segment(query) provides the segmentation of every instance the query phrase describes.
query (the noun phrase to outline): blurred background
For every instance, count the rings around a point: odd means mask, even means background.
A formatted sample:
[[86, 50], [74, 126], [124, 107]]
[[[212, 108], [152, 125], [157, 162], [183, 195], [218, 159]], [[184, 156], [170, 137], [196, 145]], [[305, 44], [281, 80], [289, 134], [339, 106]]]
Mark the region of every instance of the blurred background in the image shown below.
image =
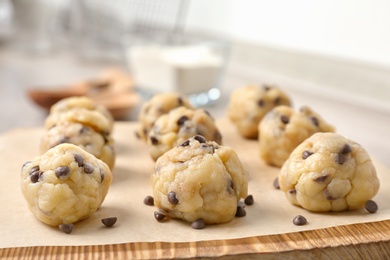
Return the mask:
[[363, 0], [294, 1], [282, 0], [269, 1], [261, 0], [168, 0], [164, 1], [142, 0], [0, 0], [0, 123], [0, 133], [16, 127], [41, 126], [46, 115], [44, 110], [28, 95], [29, 91], [37, 89], [52, 90], [66, 88], [84, 80], [101, 79], [106, 69], [116, 68], [130, 75], [132, 83], [122, 88], [128, 91], [134, 91], [140, 98], [129, 99], [128, 113], [121, 114], [121, 120], [136, 120], [137, 109], [147, 95], [159, 90], [179, 90], [192, 97], [192, 101], [200, 106], [206, 106], [219, 117], [223, 116], [230, 92], [234, 87], [253, 82], [274, 82], [291, 93], [318, 95], [388, 113], [390, 112], [390, 1], [382, 0], [367, 1]]

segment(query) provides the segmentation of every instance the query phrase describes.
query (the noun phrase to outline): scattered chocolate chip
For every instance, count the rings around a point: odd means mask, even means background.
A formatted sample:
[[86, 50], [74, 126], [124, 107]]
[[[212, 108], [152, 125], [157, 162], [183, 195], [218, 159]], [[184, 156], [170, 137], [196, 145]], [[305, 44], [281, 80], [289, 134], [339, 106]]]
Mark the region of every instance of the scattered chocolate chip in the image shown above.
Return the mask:
[[313, 154], [313, 153], [307, 150], [306, 150], [302, 152], [302, 159], [306, 159]]
[[307, 219], [301, 215], [297, 215], [295, 218], [294, 216], [293, 223], [294, 224], [298, 226], [304, 225], [307, 224]]
[[38, 182], [40, 177], [43, 173], [44, 172], [37, 170], [39, 171], [34, 171], [32, 174], [31, 172], [30, 179], [32, 183], [36, 183]]
[[287, 116], [283, 115], [280, 117], [281, 121], [285, 124], [288, 124], [289, 122], [289, 118]]
[[292, 195], [296, 195], [297, 191], [296, 193], [296, 189], [291, 189], [287, 192]]
[[67, 234], [70, 234], [72, 232], [74, 225], [72, 224], [60, 224], [59, 227], [59, 229], [63, 232]]
[[189, 145], [190, 144], [190, 140], [187, 140], [185, 141], [181, 144], [178, 146], [183, 146], [184, 147]]
[[274, 104], [277, 105], [279, 105], [281, 101], [281, 98], [280, 97], [276, 97], [274, 100]]
[[372, 213], [376, 213], [378, 209], [378, 205], [373, 200], [369, 200], [365, 203], [365, 207], [368, 212]]
[[63, 180], [69, 177], [70, 169], [68, 166], [60, 166], [55, 169], [55, 173], [58, 178], [62, 180]]
[[352, 151], [351, 147], [347, 144], [345, 144], [341, 152], [341, 153], [345, 155], [346, 154], [350, 153]]
[[38, 165], [33, 167], [32, 167], [29, 173], [30, 176], [33, 172], [39, 171], [40, 167]]
[[101, 222], [107, 227], [112, 227], [117, 221], [117, 217], [107, 217], [109, 218], [105, 218], [101, 219]]
[[277, 176], [274, 180], [273, 184], [274, 188], [279, 189], [280, 189], [280, 187], [278, 178]]
[[237, 206], [237, 210], [235, 216], [236, 217], [242, 217], [246, 216], [246, 209], [245, 211], [244, 207], [240, 206]]
[[152, 144], [153, 145], [157, 145], [159, 143], [157, 138], [153, 136], [152, 137], [151, 135], [150, 140]]
[[84, 168], [84, 172], [88, 174], [90, 174], [94, 171], [94, 167], [89, 163], [85, 163], [83, 167]]
[[315, 182], [324, 182], [329, 176], [329, 174], [325, 174], [323, 175], [322, 175], [314, 179]]
[[263, 101], [265, 100], [261, 99], [257, 101], [257, 105], [260, 107], [263, 107], [265, 102]]
[[313, 124], [318, 127], [319, 125], [319, 120], [315, 117], [313, 116], [310, 118]]
[[195, 141], [196, 140], [200, 143], [206, 143], [206, 139], [202, 136], [201, 135], [197, 135], [195, 136], [194, 137]]
[[83, 159], [82, 155], [78, 154], [75, 154], [74, 157], [75, 161], [77, 162], [79, 167], [82, 167], [84, 163], [84, 157]]
[[203, 219], [201, 218], [200, 218], [195, 221], [191, 223], [191, 227], [194, 229], [201, 229], [205, 228], [205, 223]]
[[336, 155], [336, 162], [341, 165], [342, 165], [346, 162], [347, 158], [344, 154], [340, 153]]
[[177, 125], [180, 126], [182, 126], [185, 122], [186, 121], [190, 119], [188, 117], [184, 115], [185, 116], [181, 116], [177, 121]]
[[168, 200], [171, 204], [176, 205], [180, 202], [179, 201], [176, 196], [176, 193], [172, 191], [170, 192], [169, 192], [168, 196]]
[[249, 195], [244, 199], [244, 203], [247, 205], [253, 205], [254, 204], [254, 200], [253, 195]]
[[154, 206], [154, 198], [151, 196], [147, 196], [143, 199], [145, 200], [143, 201], [145, 205], [152, 206]]
[[156, 211], [155, 210], [154, 215], [155, 219], [158, 221], [163, 221], [161, 220], [165, 219], [166, 215], [160, 212]]

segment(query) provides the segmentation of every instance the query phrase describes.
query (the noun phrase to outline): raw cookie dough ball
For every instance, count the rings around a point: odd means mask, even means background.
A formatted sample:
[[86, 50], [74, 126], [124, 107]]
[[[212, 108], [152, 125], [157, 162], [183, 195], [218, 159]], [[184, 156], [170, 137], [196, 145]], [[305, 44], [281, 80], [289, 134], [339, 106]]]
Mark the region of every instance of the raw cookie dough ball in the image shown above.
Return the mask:
[[55, 104], [51, 107], [49, 116], [46, 118], [45, 125], [46, 129], [49, 129], [55, 125], [64, 122], [74, 122], [83, 124], [92, 128], [96, 131], [105, 135], [109, 135], [112, 131], [114, 121], [112, 116], [108, 110], [104, 106], [96, 104], [93, 100], [87, 97], [69, 97], [61, 100]]
[[167, 113], [171, 110], [178, 107], [183, 106], [190, 109], [194, 109], [193, 108], [189, 101], [184, 97], [177, 93], [167, 92], [169, 93], [162, 93], [154, 95], [151, 99], [144, 103], [142, 107], [139, 115], [139, 119], [140, 127], [137, 133], [139, 138], [146, 141], [148, 134], [154, 123], [158, 118], [160, 116]]
[[230, 119], [236, 126], [239, 132], [243, 137], [255, 139], [258, 137], [258, 124], [266, 114], [269, 111], [276, 106], [283, 105], [291, 106], [290, 98], [278, 88], [267, 85], [262, 86], [256, 85], [249, 85], [238, 88], [232, 92], [228, 107], [228, 116]]
[[308, 107], [302, 107], [300, 111], [296, 111], [292, 108], [287, 106], [279, 106], [270, 111], [259, 124], [259, 141], [260, 155], [265, 161], [267, 163], [274, 166], [281, 167], [287, 159], [292, 151], [302, 142], [316, 132], [334, 132], [334, 127], [325, 122], [320, 115], [313, 111]]
[[164, 154], [157, 160], [154, 173], [151, 177], [155, 205], [163, 212], [170, 217], [183, 219], [189, 222], [193, 222], [201, 217], [206, 224], [223, 223], [230, 221], [234, 218], [237, 210], [237, 204], [240, 199], [247, 197], [247, 192], [248, 178], [247, 173], [234, 150], [229, 147], [224, 146], [220, 146], [215, 142], [211, 141], [207, 141], [201, 136], [196, 136], [186, 141]]
[[64, 143], [69, 143], [74, 144], [82, 148], [96, 157], [102, 160], [112, 169], [114, 166], [115, 159], [114, 144], [113, 138], [109, 136], [104, 136], [101, 134], [96, 132], [91, 128], [78, 123], [72, 123], [66, 122], [61, 124], [57, 124], [45, 132], [41, 139], [40, 146], [40, 153], [42, 154], [51, 148], [59, 144]]
[[281, 190], [285, 192], [288, 199], [293, 204], [298, 205], [308, 210], [321, 212], [328, 211], [338, 211], [358, 209], [364, 207], [366, 201], [371, 199], [377, 192], [379, 188], [379, 183], [374, 166], [367, 152], [358, 144], [336, 133], [316, 133], [301, 144], [293, 151], [289, 158], [283, 166], [279, 175], [279, 182]]
[[185, 107], [179, 107], [171, 110], [170, 112], [159, 117], [154, 124], [149, 134], [147, 142], [150, 146], [150, 155], [156, 161], [162, 154], [191, 137], [195, 135], [202, 135], [209, 141], [214, 141], [221, 144], [222, 140], [222, 137], [213, 119], [208, 112], [202, 109], [189, 109]]
[[112, 180], [112, 175], [108, 166], [103, 162], [81, 148], [72, 144], [60, 144], [49, 150], [44, 154], [23, 165], [21, 172], [21, 189], [29, 207], [33, 214], [41, 221], [49, 225], [56, 226], [63, 224], [73, 223], [88, 217], [96, 211], [102, 203], [107, 193]]

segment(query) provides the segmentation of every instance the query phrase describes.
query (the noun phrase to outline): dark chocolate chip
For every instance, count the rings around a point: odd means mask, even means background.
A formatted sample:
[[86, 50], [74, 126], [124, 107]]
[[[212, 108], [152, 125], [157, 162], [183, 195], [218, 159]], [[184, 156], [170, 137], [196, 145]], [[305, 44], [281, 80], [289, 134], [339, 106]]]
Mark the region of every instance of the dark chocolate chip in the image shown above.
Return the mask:
[[323, 175], [318, 177], [313, 180], [316, 182], [324, 182], [329, 176], [329, 174], [325, 174]]
[[154, 206], [154, 198], [151, 196], [146, 196], [144, 199], [143, 203], [146, 205], [150, 206]]
[[313, 124], [318, 127], [319, 125], [319, 120], [315, 117], [313, 116], [310, 118]]
[[152, 144], [153, 145], [157, 145], [159, 143], [157, 138], [153, 136], [152, 137], [151, 135], [150, 140]]
[[184, 147], [189, 145], [190, 144], [190, 140], [187, 140], [185, 141], [181, 144], [178, 146], [183, 146]]
[[297, 191], [296, 193], [296, 189], [291, 189], [287, 192], [292, 195], [296, 195]]
[[340, 153], [336, 155], [336, 162], [341, 165], [342, 165], [346, 162], [347, 158], [344, 154]]
[[346, 154], [350, 153], [352, 151], [351, 147], [347, 144], [345, 144], [341, 152], [341, 153], [345, 155]]
[[265, 102], [263, 101], [265, 100], [261, 99], [257, 101], [257, 105], [260, 107], [263, 107]]
[[181, 116], [177, 121], [177, 125], [180, 126], [182, 126], [185, 122], [186, 121], [190, 119], [188, 117], [184, 115], [185, 116]]
[[254, 204], [254, 200], [253, 195], [249, 195], [244, 199], [244, 203], [247, 205], [253, 205]]
[[60, 224], [59, 227], [59, 229], [63, 232], [67, 234], [70, 234], [72, 232], [74, 225], [72, 224]]
[[170, 192], [169, 192], [168, 196], [168, 200], [171, 204], [176, 205], [180, 202], [179, 201], [176, 196], [176, 193], [172, 191]]
[[276, 97], [274, 100], [274, 104], [277, 105], [279, 105], [281, 101], [281, 98], [280, 97]]
[[284, 115], [283, 114], [280, 118], [281, 120], [284, 124], [288, 124], [289, 122], [289, 117], [288, 117]]
[[105, 218], [101, 219], [101, 222], [107, 227], [112, 227], [117, 221], [117, 217], [107, 217], [109, 218]]
[[304, 225], [307, 224], [307, 220], [304, 216], [300, 215], [296, 215], [298, 216], [294, 217], [293, 221], [293, 225], [294, 224], [298, 226]]
[[74, 158], [76, 162], [77, 162], [79, 167], [82, 167], [84, 164], [84, 157], [83, 159], [82, 155], [78, 154], [74, 154]]
[[195, 141], [196, 140], [200, 143], [206, 143], [206, 139], [202, 136], [201, 135], [197, 135], [195, 136], [194, 137]]
[[155, 210], [154, 215], [155, 219], [158, 221], [163, 221], [161, 220], [165, 219], [166, 215], [160, 212], [156, 211]]
[[63, 180], [69, 177], [70, 172], [70, 168], [67, 166], [60, 166], [55, 169], [55, 173], [58, 178], [62, 180]]
[[369, 200], [365, 203], [365, 207], [368, 212], [373, 213], [377, 212], [378, 208], [378, 205], [373, 200]]
[[306, 150], [302, 152], [302, 159], [306, 159], [313, 154], [313, 153], [307, 150]]
[[88, 174], [90, 174], [94, 171], [94, 167], [89, 163], [85, 163], [83, 167], [84, 168], [84, 172]]
[[200, 218], [195, 221], [191, 223], [191, 227], [194, 229], [201, 229], [205, 228], [205, 223], [203, 219], [201, 218]]
[[274, 180], [273, 184], [274, 188], [279, 189], [280, 189], [280, 187], [278, 178], [277, 176]]
[[235, 216], [236, 217], [242, 217], [246, 216], [246, 209], [245, 211], [244, 207], [240, 206], [237, 206], [237, 210]]
[[34, 171], [32, 174], [31, 172], [30, 179], [32, 183], [36, 183], [38, 182], [40, 177], [43, 173], [44, 172], [37, 170], [39, 171]]
[[33, 167], [32, 167], [29, 173], [30, 176], [33, 172], [39, 171], [40, 167], [38, 165]]

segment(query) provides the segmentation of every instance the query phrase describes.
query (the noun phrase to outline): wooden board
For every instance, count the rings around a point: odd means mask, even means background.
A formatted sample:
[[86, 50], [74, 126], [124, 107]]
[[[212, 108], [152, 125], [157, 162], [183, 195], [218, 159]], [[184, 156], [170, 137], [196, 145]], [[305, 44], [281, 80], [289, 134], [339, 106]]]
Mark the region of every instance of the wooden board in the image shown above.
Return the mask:
[[[0, 248], [0, 259], [25, 258], [33, 259], [43, 257], [51, 259], [93, 259], [97, 258], [112, 259], [140, 259], [204, 257], [219, 257], [227, 259], [246, 258], [256, 258], [269, 259], [277, 257], [291, 257], [303, 259], [317, 258], [330, 259], [386, 258], [390, 257], [390, 222], [389, 217], [385, 217], [379, 221], [365, 223], [342, 225], [318, 229], [284, 233], [249, 236], [241, 238], [201, 240], [182, 242], [172, 242], [138, 241], [98, 245], [72, 245], [68, 246], [48, 245]], [[233, 146], [242, 146], [239, 156], [244, 158], [244, 164], [253, 161], [256, 156], [253, 142], [240, 139], [229, 123], [222, 121], [219, 125], [224, 136], [225, 144]], [[128, 139], [132, 142], [135, 125], [130, 123], [122, 123], [117, 126], [120, 131], [117, 136], [117, 141]], [[390, 173], [388, 169], [380, 165], [380, 171]], [[118, 152], [122, 151], [120, 142]], [[42, 132], [35, 130], [35, 135]], [[26, 133], [22, 129], [19, 134]]]

